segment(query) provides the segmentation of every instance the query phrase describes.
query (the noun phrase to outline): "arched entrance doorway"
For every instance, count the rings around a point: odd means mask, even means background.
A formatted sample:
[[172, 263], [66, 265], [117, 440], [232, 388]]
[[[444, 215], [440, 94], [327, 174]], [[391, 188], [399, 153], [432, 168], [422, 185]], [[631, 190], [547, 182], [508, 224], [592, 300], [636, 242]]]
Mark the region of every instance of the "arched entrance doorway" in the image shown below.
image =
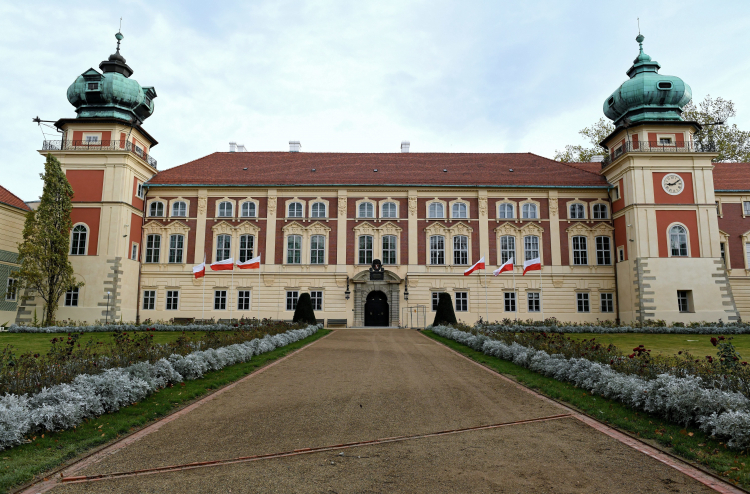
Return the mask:
[[389, 326], [389, 306], [386, 294], [381, 291], [372, 291], [367, 296], [365, 307], [365, 316], [364, 320], [365, 326]]

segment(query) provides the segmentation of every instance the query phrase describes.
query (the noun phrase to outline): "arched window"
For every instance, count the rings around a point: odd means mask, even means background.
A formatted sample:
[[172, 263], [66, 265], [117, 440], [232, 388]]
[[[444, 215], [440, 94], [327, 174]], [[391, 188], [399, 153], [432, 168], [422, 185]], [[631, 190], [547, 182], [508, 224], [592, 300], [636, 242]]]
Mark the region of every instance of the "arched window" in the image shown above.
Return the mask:
[[254, 202], [251, 202], [247, 201], [249, 202], [245, 202], [242, 204], [241, 215], [243, 217], [256, 217], [256, 206]]
[[517, 260], [515, 257], [515, 240], [516, 240], [514, 236], [507, 235], [501, 237], [500, 240], [501, 264], [503, 264], [512, 258], [514, 259], [514, 264], [518, 264]]
[[233, 217], [233, 207], [232, 202], [224, 201], [218, 204], [218, 217]]
[[301, 203], [297, 202], [293, 202], [289, 204], [288, 209], [288, 217], [296, 217], [300, 218], [303, 217], [303, 208]]
[[585, 209], [584, 205], [579, 203], [575, 203], [570, 205], [570, 219], [585, 219]]
[[444, 209], [442, 203], [434, 202], [429, 205], [428, 216], [430, 218], [444, 218]]
[[507, 219], [514, 218], [514, 206], [509, 203], [501, 203], [498, 207], [498, 218], [503, 219]]
[[463, 203], [454, 203], [452, 207], [452, 218], [467, 218], [468, 216], [467, 209], [467, 205]]
[[185, 202], [180, 201], [172, 203], [172, 217], [187, 217], [187, 206]]
[[316, 218], [326, 218], [326, 207], [325, 203], [320, 202], [312, 203], [311, 210], [311, 217]]
[[593, 204], [593, 219], [608, 219], [608, 208], [606, 204]]
[[687, 232], [686, 228], [680, 225], [674, 225], [669, 229], [670, 244], [671, 256], [688, 256], [688, 251]]
[[397, 218], [397, 208], [395, 203], [391, 202], [385, 202], [382, 207], [382, 218]]
[[359, 204], [359, 218], [374, 218], [374, 208], [372, 203], [368, 202], [364, 202]]
[[72, 229], [71, 246], [70, 255], [85, 255], [86, 251], [86, 247], [88, 230], [86, 226], [78, 224]]
[[155, 217], [159, 217], [164, 216], [164, 204], [159, 201], [155, 201], [150, 204], [149, 215], [150, 216]]
[[522, 212], [522, 219], [537, 219], [538, 217], [537, 207], [536, 204], [531, 203], [527, 203], [523, 205]]

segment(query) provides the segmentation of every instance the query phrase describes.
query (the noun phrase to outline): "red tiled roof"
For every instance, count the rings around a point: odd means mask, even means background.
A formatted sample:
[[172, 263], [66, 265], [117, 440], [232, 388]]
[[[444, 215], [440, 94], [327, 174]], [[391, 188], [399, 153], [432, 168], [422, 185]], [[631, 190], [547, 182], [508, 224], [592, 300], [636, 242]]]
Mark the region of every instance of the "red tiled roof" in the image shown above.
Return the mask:
[[157, 185], [263, 185], [268, 186], [321, 185], [421, 185], [444, 186], [542, 186], [607, 187], [607, 182], [598, 172], [600, 164], [566, 164], [529, 153], [484, 154], [480, 153], [364, 153], [218, 152], [188, 163], [160, 172], [147, 183]]
[[715, 190], [732, 190], [745, 191], [750, 190], [750, 163], [724, 163], [714, 163], [713, 177]]
[[19, 198], [6, 189], [0, 185], [0, 202], [17, 208], [26, 211], [30, 210], [29, 206], [27, 205]]

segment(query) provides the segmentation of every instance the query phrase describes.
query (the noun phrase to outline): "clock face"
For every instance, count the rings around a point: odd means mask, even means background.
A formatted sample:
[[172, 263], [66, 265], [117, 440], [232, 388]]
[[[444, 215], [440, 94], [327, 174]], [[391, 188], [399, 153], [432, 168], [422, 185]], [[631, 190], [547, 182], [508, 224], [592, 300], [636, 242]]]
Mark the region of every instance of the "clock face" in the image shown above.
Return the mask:
[[671, 195], [678, 195], [683, 191], [684, 187], [684, 181], [678, 174], [670, 173], [663, 177], [662, 186], [665, 192]]

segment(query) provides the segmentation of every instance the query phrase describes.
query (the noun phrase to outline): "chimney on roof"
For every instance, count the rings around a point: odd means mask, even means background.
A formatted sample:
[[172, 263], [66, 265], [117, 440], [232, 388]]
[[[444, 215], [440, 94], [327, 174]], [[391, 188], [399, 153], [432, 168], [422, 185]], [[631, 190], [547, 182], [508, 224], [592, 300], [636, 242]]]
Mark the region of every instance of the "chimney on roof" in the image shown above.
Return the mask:
[[593, 157], [592, 155], [590, 162], [595, 162], [600, 163], [604, 160], [605, 156], [601, 155], [594, 155]]
[[247, 152], [247, 150], [243, 144], [237, 144], [237, 152]]
[[401, 144], [401, 152], [404, 153], [408, 153], [409, 151], [410, 146], [410, 142], [408, 141], [402, 141]]
[[289, 151], [292, 152], [300, 152], [301, 150], [301, 145], [300, 141], [289, 141], [289, 145], [290, 147]]
[[236, 152], [236, 142], [229, 142], [229, 152]]

